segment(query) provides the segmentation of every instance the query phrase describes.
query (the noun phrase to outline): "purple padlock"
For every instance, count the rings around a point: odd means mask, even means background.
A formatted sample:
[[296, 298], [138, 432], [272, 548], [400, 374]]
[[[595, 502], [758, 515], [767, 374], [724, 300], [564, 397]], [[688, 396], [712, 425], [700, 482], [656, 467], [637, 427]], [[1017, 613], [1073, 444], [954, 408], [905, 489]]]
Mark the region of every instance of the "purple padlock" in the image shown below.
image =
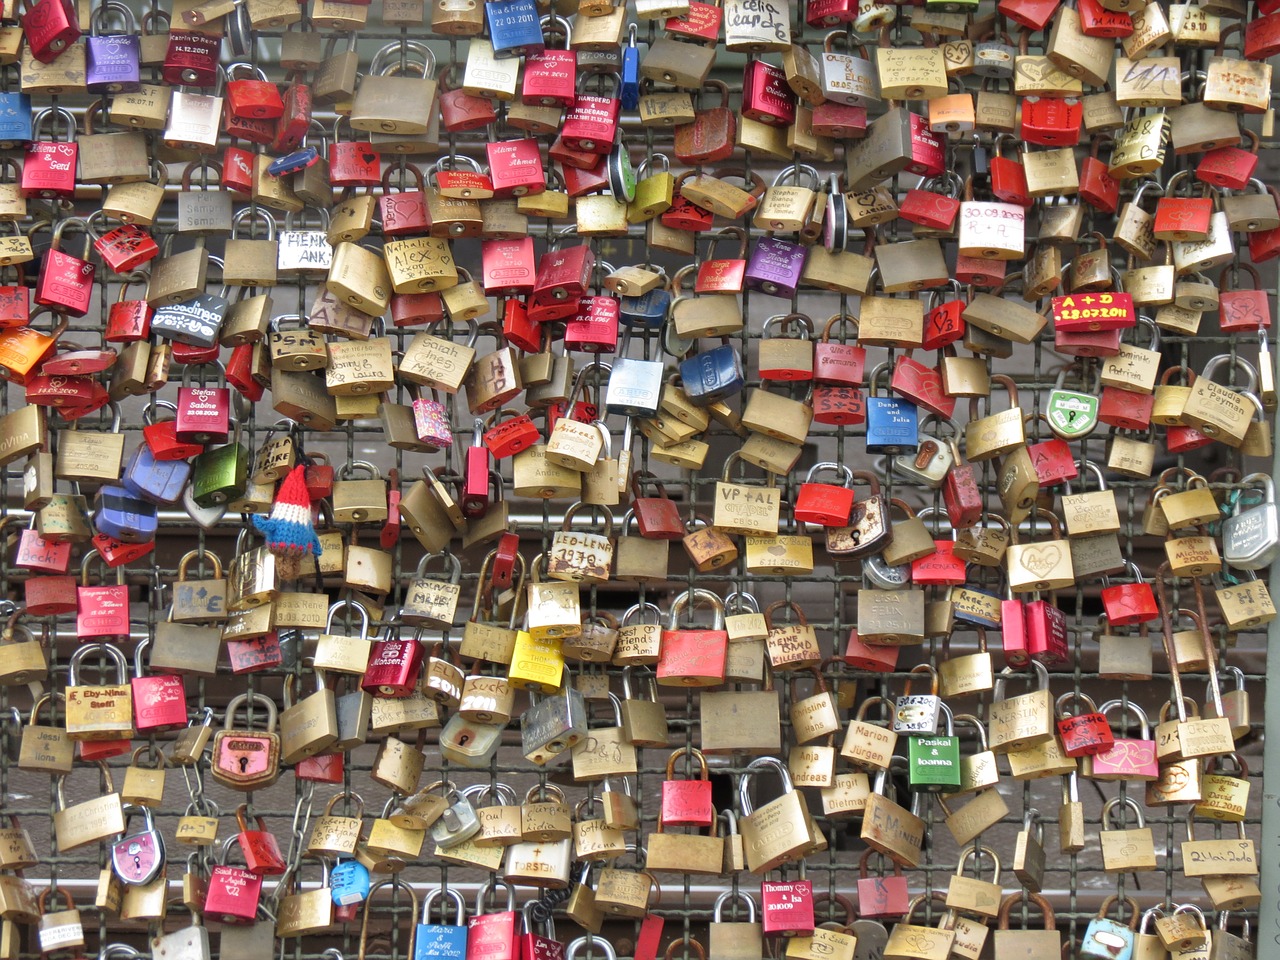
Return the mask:
[[745, 270], [744, 281], [747, 288], [778, 297], [787, 298], [794, 297], [799, 284], [806, 257], [806, 249], [802, 245], [770, 237], [763, 237], [756, 241]]
[[[140, 39], [131, 10], [119, 0], [109, 0], [95, 11], [91, 24], [91, 35], [86, 39], [85, 62], [85, 79], [87, 90], [96, 93], [113, 93], [137, 91], [140, 87]], [[125, 32], [108, 34], [103, 31], [112, 14], [118, 14]]]

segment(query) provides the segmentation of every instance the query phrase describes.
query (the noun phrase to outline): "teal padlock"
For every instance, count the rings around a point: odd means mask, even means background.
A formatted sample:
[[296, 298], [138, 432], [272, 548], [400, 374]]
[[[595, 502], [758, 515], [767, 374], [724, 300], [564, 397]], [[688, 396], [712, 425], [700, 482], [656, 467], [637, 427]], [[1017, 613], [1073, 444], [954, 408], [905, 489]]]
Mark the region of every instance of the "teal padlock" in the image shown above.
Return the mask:
[[[1079, 957], [1083, 960], [1132, 960], [1140, 911], [1135, 901], [1127, 897], [1122, 898], [1112, 895], [1103, 901], [1096, 916], [1089, 921], [1080, 949]], [[1130, 912], [1130, 919], [1127, 923], [1106, 916], [1113, 906], [1119, 906], [1121, 913], [1126, 907]]]
[[247, 483], [250, 457], [249, 447], [240, 442], [240, 424], [234, 420], [234, 433], [231, 443], [203, 451], [193, 459], [191, 486], [193, 499], [199, 507], [213, 507], [229, 502], [244, 492]]
[[927, 792], [951, 792], [959, 789], [961, 782], [959, 739], [954, 735], [952, 710], [944, 703], [939, 706], [945, 717], [945, 734], [939, 734], [909, 737], [909, 781], [911, 789]]

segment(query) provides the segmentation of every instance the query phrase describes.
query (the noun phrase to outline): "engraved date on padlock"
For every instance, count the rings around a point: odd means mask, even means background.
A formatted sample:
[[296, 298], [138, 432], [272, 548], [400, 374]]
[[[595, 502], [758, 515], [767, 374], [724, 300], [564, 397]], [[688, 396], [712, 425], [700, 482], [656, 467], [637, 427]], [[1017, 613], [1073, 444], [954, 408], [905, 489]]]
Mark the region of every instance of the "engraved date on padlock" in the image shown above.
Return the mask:
[[937, 708], [938, 700], [931, 696], [906, 696], [898, 699], [894, 717], [894, 729], [900, 733], [926, 733], [931, 734], [936, 731]]

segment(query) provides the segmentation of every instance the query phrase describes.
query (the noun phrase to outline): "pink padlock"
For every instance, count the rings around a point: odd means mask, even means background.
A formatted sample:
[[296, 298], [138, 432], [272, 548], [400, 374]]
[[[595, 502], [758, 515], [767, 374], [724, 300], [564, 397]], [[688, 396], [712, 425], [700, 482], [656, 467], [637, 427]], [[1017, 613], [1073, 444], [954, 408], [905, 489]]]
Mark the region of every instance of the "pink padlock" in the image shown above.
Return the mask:
[[1137, 717], [1140, 725], [1140, 739], [1116, 737], [1113, 746], [1105, 752], [1083, 758], [1082, 775], [1088, 778], [1101, 781], [1157, 781], [1160, 775], [1155, 742], [1152, 738], [1148, 719], [1141, 707], [1134, 703], [1115, 699], [1102, 704], [1098, 711], [1106, 717], [1115, 708], [1126, 709]]

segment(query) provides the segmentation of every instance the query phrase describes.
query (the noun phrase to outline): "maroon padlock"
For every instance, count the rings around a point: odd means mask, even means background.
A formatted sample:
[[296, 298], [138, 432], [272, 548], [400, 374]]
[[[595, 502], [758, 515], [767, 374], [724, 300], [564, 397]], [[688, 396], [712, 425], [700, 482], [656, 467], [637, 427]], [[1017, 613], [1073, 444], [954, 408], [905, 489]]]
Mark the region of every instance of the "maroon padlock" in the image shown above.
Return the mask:
[[236, 811], [236, 818], [240, 829], [237, 839], [245, 858], [246, 865], [250, 873], [260, 877], [282, 875], [287, 871], [287, 866], [274, 835], [266, 829], [263, 818], [259, 815], [253, 816], [257, 829], [252, 829], [248, 822], [248, 804], [240, 804]]
[[167, 49], [161, 71], [162, 78], [169, 84], [175, 86], [189, 85], [199, 87], [209, 87], [214, 85], [217, 79], [219, 57], [222, 37], [182, 31], [170, 31]]
[[819, 423], [831, 425], [858, 425], [864, 423], [866, 418], [865, 399], [861, 391], [856, 387], [819, 385], [814, 387], [813, 398], [814, 420]]
[[280, 666], [283, 662], [283, 653], [277, 632], [273, 630], [264, 635], [244, 640], [228, 640], [226, 650], [233, 674], [239, 674], [258, 672]]
[[957, 462], [947, 473], [942, 486], [944, 502], [950, 522], [955, 527], [964, 529], [977, 525], [984, 511], [982, 494], [978, 485], [974, 467], [966, 462]]
[[1065, 615], [1052, 601], [1037, 599], [1025, 603], [1025, 622], [1027, 650], [1031, 659], [1048, 666], [1066, 663], [1070, 657]]
[[184, 372], [184, 381], [177, 394], [176, 437], [180, 442], [196, 444], [225, 443], [230, 436], [231, 426], [230, 410], [231, 400], [230, 390], [223, 386], [208, 387], [204, 386], [192, 387], [187, 385], [187, 380], [195, 366], [189, 365]]
[[368, 665], [361, 683], [361, 688], [370, 695], [383, 697], [402, 698], [411, 696], [416, 692], [421, 675], [424, 656], [423, 646], [415, 639], [402, 639], [397, 637], [376, 640], [373, 644]]

